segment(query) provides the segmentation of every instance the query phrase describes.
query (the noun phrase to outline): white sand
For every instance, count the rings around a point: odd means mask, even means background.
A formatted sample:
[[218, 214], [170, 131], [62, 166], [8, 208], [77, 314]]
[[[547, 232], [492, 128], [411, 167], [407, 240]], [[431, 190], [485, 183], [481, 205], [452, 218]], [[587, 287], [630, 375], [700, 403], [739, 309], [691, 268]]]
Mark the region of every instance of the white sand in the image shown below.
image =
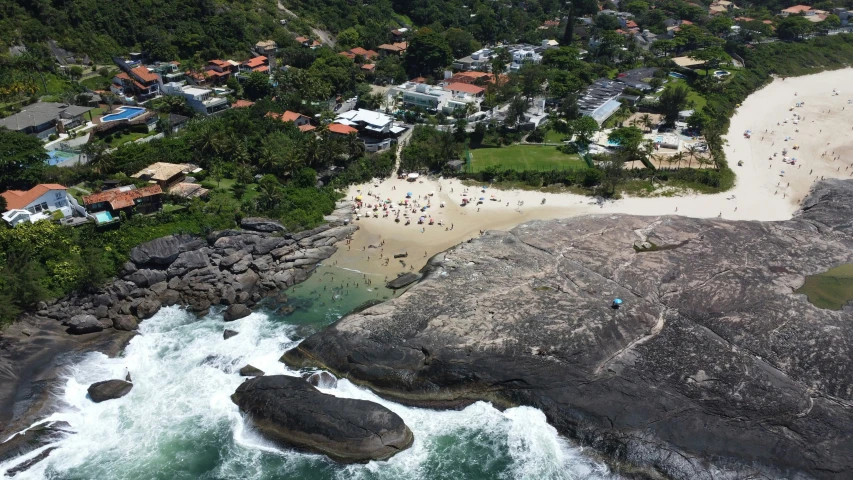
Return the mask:
[[[630, 198], [598, 204], [590, 197], [568, 194], [549, 194], [532, 191], [505, 191], [468, 187], [468, 197], [462, 195], [466, 188], [458, 180], [422, 178], [415, 182], [391, 179], [350, 187], [346, 198], [362, 195], [366, 203], [378, 203], [368, 197], [368, 193], [393, 200], [394, 206], [411, 191], [413, 200], [425, 206], [428, 194], [434, 191], [427, 213], [408, 213], [412, 221], [409, 226], [394, 222], [394, 213], [384, 218], [362, 218], [350, 244], [339, 244], [340, 251], [328, 262], [367, 273], [392, 278], [401, 272], [420, 269], [428, 257], [451, 246], [479, 235], [481, 230], [508, 229], [530, 220], [561, 218], [593, 213], [621, 213], [637, 215], [661, 215], [674, 214], [700, 218], [718, 217], [742, 220], [782, 220], [790, 218], [815, 181], [825, 178], [853, 178], [853, 136], [853, 103], [853, 68], [784, 80], [779, 79], [749, 97], [732, 118], [725, 151], [730, 165], [738, 176], [733, 190], [720, 194], [646, 198]], [[788, 147], [788, 156], [798, 159], [795, 166], [783, 163], [781, 150]], [[433, 216], [436, 225], [417, 225], [419, 215]], [[399, 260], [385, 258], [404, 251], [409, 254], [404, 266]], [[461, 208], [461, 198], [472, 198], [475, 203]], [[794, 112], [804, 119], [797, 124], [792, 123]], [[805, 102], [804, 106], [788, 111], [797, 102]], [[753, 136], [747, 140], [742, 134], [751, 129]], [[485, 199], [481, 205], [475, 205], [480, 196]], [[745, 161], [743, 166], [736, 166], [739, 160]], [[491, 201], [492, 194], [501, 201]], [[446, 208], [438, 207], [443, 200]], [[439, 219], [446, 225], [437, 226]], [[832, 89], [841, 90], [836, 96]], [[452, 224], [453, 230], [444, 230]]]

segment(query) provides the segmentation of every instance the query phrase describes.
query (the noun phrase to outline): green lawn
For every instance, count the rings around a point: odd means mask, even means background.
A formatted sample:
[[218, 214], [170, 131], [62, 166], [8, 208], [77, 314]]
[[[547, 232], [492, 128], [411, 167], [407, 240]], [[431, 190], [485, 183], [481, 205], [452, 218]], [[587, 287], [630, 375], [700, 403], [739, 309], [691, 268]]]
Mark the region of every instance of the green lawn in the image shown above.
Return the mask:
[[567, 135], [560, 133], [550, 129], [546, 131], [545, 140], [546, 143], [562, 143]]
[[104, 90], [108, 89], [111, 82], [111, 80], [105, 77], [99, 75], [98, 75], [84, 79], [79, 82], [82, 86], [86, 87], [92, 90]]
[[[707, 100], [700, 93], [696, 91], [683, 79], [675, 79], [670, 77], [666, 87], [667, 88], [680, 84], [684, 84], [689, 89], [688, 100], [693, 102], [693, 109], [700, 110], [707, 104]], [[663, 90], [659, 93], [652, 95], [658, 97], [662, 94]]]
[[514, 145], [500, 148], [483, 148], [471, 150], [473, 158], [471, 167], [476, 171], [495, 165], [520, 171], [527, 170], [562, 170], [586, 168], [586, 164], [576, 155], [571, 155], [560, 152], [557, 147], [549, 146]]
[[[214, 179], [209, 177], [200, 183], [201, 185], [209, 190], [220, 189], [229, 193], [236, 197], [233, 193], [232, 188], [236, 181], [235, 179], [229, 178], [224, 178], [218, 182]], [[255, 182], [250, 184], [246, 185], [246, 190], [242, 197], [237, 200], [250, 200], [254, 198], [258, 195], [257, 189], [258, 185]]]
[[117, 148], [122, 145], [148, 136], [156, 134], [156, 132], [142, 133], [133, 132], [122, 135], [121, 137], [113, 137], [113, 141], [106, 144], [111, 148]]

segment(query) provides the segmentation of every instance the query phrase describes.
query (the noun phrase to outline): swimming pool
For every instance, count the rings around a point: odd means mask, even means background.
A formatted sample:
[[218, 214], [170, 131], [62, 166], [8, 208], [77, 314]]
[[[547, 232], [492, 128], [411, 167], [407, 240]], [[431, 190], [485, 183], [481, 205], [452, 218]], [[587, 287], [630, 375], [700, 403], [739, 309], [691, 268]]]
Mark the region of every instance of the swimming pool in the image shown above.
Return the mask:
[[113, 113], [103, 116], [101, 120], [102, 123], [111, 121], [131, 119], [136, 117], [140, 115], [145, 112], [145, 108], [137, 107], [118, 107], [117, 113]]
[[674, 72], [670, 72], [669, 75], [671, 77], [681, 79], [686, 79], [687, 77], [687, 76], [680, 73]]
[[663, 142], [663, 136], [661, 135], [659, 135], [655, 137], [655, 143], [659, 143], [658, 144]]
[[107, 211], [102, 211], [104, 212], [99, 212], [93, 213], [97, 223], [99, 224], [112, 222], [114, 219], [111, 214], [111, 213]]
[[74, 158], [78, 156], [77, 154], [71, 152], [67, 152], [59, 150], [55, 150], [48, 152], [48, 157], [49, 157], [47, 161], [48, 165], [53, 166], [58, 164], [69, 159]]
[[727, 76], [731, 74], [730, 72], [721, 70], [720, 71], [716, 71], [714, 72], [714, 76], [719, 77]]

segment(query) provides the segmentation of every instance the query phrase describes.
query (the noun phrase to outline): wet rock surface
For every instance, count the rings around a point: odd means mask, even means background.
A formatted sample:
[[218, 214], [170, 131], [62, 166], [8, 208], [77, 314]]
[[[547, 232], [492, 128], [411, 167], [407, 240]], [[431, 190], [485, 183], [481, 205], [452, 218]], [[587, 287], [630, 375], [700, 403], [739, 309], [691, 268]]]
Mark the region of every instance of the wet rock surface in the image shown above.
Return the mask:
[[[490, 232], [432, 258], [424, 279], [401, 297], [348, 316], [286, 353], [282, 360], [293, 366], [322, 368], [369, 387], [387, 398], [425, 407], [459, 407], [480, 399], [502, 406], [529, 405], [543, 410], [557, 430], [643, 477], [684, 479], [787, 478], [843, 479], [853, 471], [853, 308], [849, 305], [840, 311], [819, 309], [795, 292], [807, 276], [853, 261], [853, 181], [828, 181], [818, 184], [793, 220], [781, 222], [740, 222], [673, 217], [595, 216], [523, 224], [508, 232]], [[610, 307], [616, 297], [625, 300], [619, 309]], [[656, 248], [635, 249], [637, 241]]]
[[88, 393], [94, 403], [99, 403], [105, 401], [120, 398], [128, 394], [131, 390], [133, 385], [130, 381], [114, 379], [105, 381], [97, 382], [91, 385], [88, 389]]
[[400, 417], [381, 405], [367, 401], [340, 398], [324, 394], [300, 377], [275, 375], [254, 378], [243, 383], [232, 396], [233, 400], [263, 435], [272, 440], [285, 446], [323, 454], [337, 461], [347, 463], [364, 463], [369, 461], [387, 459], [412, 445], [413, 435]]
[[407, 286], [417, 281], [420, 277], [420, 275], [413, 273], [405, 273], [390, 281], [385, 286], [390, 289], [399, 289]]

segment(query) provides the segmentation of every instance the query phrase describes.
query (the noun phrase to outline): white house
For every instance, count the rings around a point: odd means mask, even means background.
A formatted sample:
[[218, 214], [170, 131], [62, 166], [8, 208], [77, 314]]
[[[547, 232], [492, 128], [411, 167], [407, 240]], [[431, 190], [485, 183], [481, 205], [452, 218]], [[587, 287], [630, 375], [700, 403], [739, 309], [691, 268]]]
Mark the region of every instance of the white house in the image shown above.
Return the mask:
[[187, 101], [188, 105], [198, 112], [204, 115], [209, 115], [229, 108], [228, 100], [224, 97], [215, 97], [213, 90], [185, 85], [181, 82], [171, 82], [163, 85], [162, 92], [168, 95], [176, 95], [184, 97]]
[[0, 194], [6, 201], [8, 211], [2, 214], [3, 219], [13, 227], [24, 221], [33, 222], [49, 218], [56, 211], [61, 212], [63, 218], [73, 216], [75, 210], [85, 217], [85, 211], [73, 197], [67, 193], [67, 188], [57, 184], [40, 184], [27, 191], [10, 190]]

